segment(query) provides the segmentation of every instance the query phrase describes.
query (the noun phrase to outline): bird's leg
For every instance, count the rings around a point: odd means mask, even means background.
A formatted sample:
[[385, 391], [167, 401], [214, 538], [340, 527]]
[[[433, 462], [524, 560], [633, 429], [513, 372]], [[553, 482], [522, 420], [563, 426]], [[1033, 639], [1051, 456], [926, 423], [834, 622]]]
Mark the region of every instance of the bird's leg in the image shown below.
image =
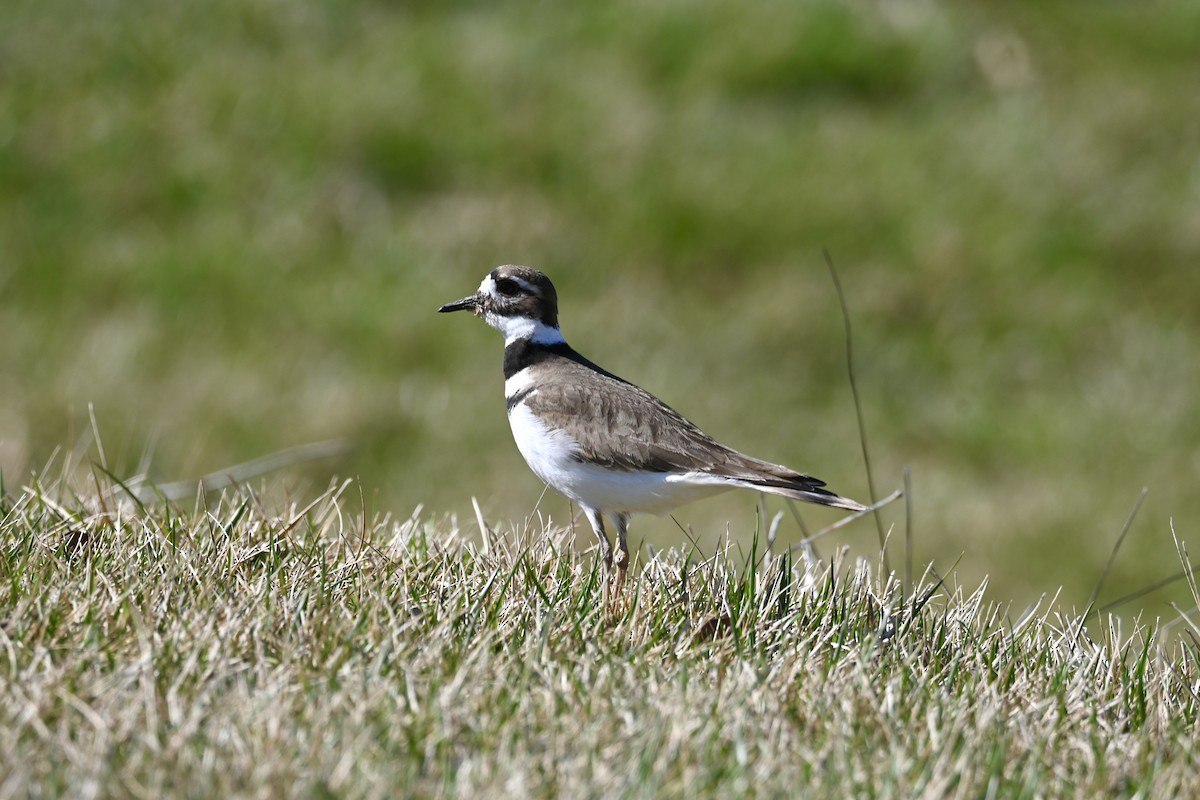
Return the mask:
[[613, 551], [612, 544], [606, 533], [602, 514], [597, 510], [585, 507], [584, 511], [601, 545], [602, 555], [606, 570], [606, 577], [611, 571], [613, 563]]
[[630, 560], [629, 549], [627, 539], [627, 533], [630, 516], [626, 513], [619, 513], [614, 515], [617, 529], [619, 551], [616, 557], [617, 577], [617, 593], [620, 594], [623, 589]]

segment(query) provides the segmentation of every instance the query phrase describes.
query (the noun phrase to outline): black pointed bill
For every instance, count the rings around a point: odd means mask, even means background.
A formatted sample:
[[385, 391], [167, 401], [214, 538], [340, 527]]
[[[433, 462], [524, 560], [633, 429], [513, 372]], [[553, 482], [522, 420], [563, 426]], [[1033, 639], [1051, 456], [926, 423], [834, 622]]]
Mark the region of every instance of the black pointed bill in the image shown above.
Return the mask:
[[478, 295], [473, 295], [445, 304], [438, 309], [438, 313], [445, 313], [464, 310], [476, 311], [479, 305], [479, 299]]

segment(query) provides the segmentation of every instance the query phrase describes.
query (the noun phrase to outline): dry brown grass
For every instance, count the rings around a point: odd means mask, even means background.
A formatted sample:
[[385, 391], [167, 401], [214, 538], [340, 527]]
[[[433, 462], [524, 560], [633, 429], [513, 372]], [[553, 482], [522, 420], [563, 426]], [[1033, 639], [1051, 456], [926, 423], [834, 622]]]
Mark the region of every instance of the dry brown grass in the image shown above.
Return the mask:
[[692, 796], [741, 794], [809, 797], [1188, 796], [1200, 790], [1194, 759], [1200, 673], [1192, 646], [1164, 642], [1154, 624], [1096, 623], [1077, 636], [1079, 621], [1037, 609], [1014, 620], [976, 592], [922, 581], [908, 601], [867, 562], [838, 558], [816, 563], [782, 554], [723, 552], [702, 560], [671, 550], [652, 557], [618, 611], [605, 603], [594, 561], [563, 528], [526, 524], [478, 542], [452, 525], [422, 518], [365, 520], [342, 511], [345, 484], [299, 507], [240, 490], [190, 507], [138, 507], [105, 481], [73, 493], [60, 486], [26, 486], [3, 498], [0, 660], [0, 797], [93, 797]]

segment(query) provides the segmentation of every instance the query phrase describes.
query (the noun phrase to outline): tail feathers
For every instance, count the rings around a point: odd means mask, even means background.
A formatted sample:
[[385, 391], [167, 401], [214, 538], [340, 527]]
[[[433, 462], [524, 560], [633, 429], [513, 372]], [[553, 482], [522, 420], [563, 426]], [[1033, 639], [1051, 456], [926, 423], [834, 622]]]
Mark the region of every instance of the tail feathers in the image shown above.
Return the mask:
[[729, 459], [714, 470], [736, 486], [801, 501], [859, 512], [865, 511], [867, 507], [853, 500], [842, 497], [825, 488], [825, 482], [808, 474], [802, 473], [785, 466], [753, 458], [730, 450]]
[[831, 491], [822, 488], [823, 484], [814, 479], [812, 484], [794, 485], [786, 485], [783, 481], [744, 479], [737, 479], [736, 484], [742, 487], [796, 500], [859, 512], [867, 510], [867, 507], [853, 500], [842, 497]]

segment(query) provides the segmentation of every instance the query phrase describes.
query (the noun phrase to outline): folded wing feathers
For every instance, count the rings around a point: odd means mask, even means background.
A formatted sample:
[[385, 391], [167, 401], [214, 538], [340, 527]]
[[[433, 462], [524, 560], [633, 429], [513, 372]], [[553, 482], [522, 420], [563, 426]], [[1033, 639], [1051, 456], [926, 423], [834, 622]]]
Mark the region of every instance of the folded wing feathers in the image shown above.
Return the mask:
[[[744, 455], [716, 441], [653, 395], [608, 373], [593, 371], [587, 364], [572, 364], [570, 379], [540, 386], [524, 402], [551, 427], [566, 427], [571, 422], [583, 422], [591, 434], [578, 434], [578, 459], [616, 469], [658, 472], [700, 472], [729, 479], [732, 484], [804, 501], [859, 511], [864, 507], [825, 489], [824, 481], [782, 466]], [[620, 381], [625, 391], [615, 394], [601, 390], [605, 382]]]

